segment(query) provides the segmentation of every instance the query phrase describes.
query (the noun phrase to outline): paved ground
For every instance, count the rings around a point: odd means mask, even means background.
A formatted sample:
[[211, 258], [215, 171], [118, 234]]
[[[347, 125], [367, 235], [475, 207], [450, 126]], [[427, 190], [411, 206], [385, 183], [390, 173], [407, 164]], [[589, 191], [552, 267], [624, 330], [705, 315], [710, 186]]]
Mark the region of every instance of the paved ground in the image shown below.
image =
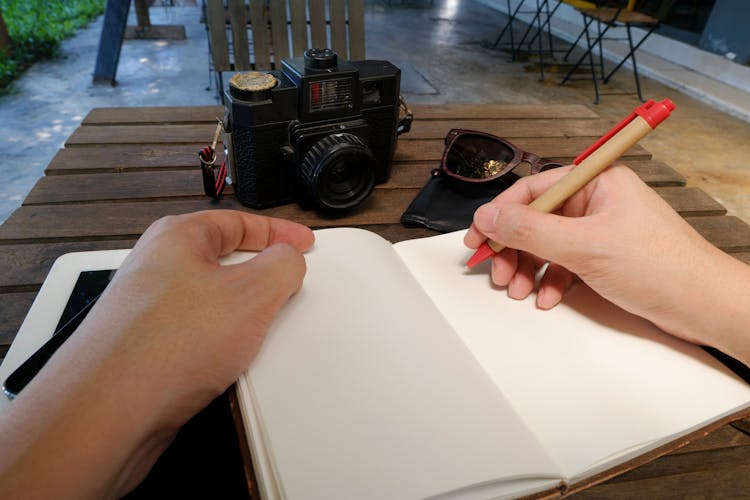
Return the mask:
[[[34, 65], [18, 82], [14, 94], [0, 98], [0, 143], [6, 159], [0, 167], [0, 221], [4, 220], [20, 203], [42, 174], [46, 165], [91, 108], [102, 106], [190, 105], [216, 104], [214, 89], [208, 90], [208, 56], [205, 32], [197, 6], [152, 7], [151, 23], [184, 25], [188, 39], [179, 41], [126, 40], [123, 45], [117, 73], [118, 86], [94, 85], [91, 80], [102, 27], [101, 18], [63, 44], [60, 59]], [[489, 48], [505, 19], [504, 15], [474, 0], [408, 0], [390, 4], [385, 0], [368, 0], [366, 12], [366, 49], [368, 59], [388, 59], [402, 69], [402, 90], [409, 103], [451, 102], [560, 103], [592, 104], [593, 92], [589, 80], [558, 86], [560, 76], [553, 73], [540, 83], [537, 70], [527, 62], [511, 62], [506, 52]], [[694, 185], [700, 186], [750, 223], [750, 168], [750, 126], [661, 84], [648, 80], [644, 82], [644, 95], [655, 98], [670, 97], [678, 103], [678, 113], [647, 139], [643, 143], [656, 157], [678, 169]], [[638, 104], [631, 73], [622, 70], [609, 86], [600, 106], [592, 107], [603, 117], [618, 121]], [[136, 24], [132, 11], [130, 24]]]
[[18, 206], [40, 176], [55, 153], [92, 108], [104, 106], [215, 104], [214, 94], [205, 90], [208, 82], [206, 37], [197, 7], [154, 7], [152, 11], [152, 24], [180, 24], [185, 26], [188, 39], [183, 41], [161, 41], [127, 40], [123, 44], [117, 72], [118, 86], [92, 84], [92, 78], [102, 26], [101, 17], [73, 38], [64, 42], [59, 59], [36, 64], [17, 82], [13, 94], [0, 98], [0, 145], [5, 152], [5, 161], [0, 169], [4, 181], [0, 185], [0, 221], [4, 220]]

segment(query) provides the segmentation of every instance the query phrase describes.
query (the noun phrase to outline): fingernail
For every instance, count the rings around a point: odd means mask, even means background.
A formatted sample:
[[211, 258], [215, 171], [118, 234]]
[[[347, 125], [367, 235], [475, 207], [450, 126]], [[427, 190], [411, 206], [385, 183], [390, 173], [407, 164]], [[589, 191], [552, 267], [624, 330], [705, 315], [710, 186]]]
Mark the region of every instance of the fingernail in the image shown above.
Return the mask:
[[546, 302], [546, 298], [547, 294], [546, 289], [542, 287], [543, 288], [540, 288], [537, 294], [537, 307], [544, 310], [548, 309]]
[[499, 212], [498, 208], [491, 204], [487, 204], [480, 207], [477, 210], [474, 217], [474, 222], [477, 228], [478, 229], [483, 232], [490, 232], [495, 230], [496, 226], [496, 219]]

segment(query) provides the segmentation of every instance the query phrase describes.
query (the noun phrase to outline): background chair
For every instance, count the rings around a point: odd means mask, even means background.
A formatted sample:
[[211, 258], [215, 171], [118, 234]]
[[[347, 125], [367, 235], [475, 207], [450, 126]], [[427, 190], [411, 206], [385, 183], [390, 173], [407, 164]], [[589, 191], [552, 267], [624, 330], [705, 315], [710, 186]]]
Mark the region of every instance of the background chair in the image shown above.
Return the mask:
[[205, 8], [211, 68], [215, 74], [218, 94], [223, 104], [223, 73], [231, 71], [265, 70], [278, 69], [282, 59], [302, 56], [307, 48], [332, 48], [342, 60], [365, 60], [364, 35], [364, 0], [205, 0]]
[[[527, 44], [528, 49], [532, 51], [532, 43], [537, 42], [536, 52], [539, 60], [540, 80], [544, 80], [544, 53], [549, 52], [550, 58], [554, 58], [552, 38], [550, 27], [550, 19], [562, 2], [562, 0], [556, 0], [554, 6], [550, 9], [551, 0], [535, 0], [535, 4], [530, 7], [524, 7], [525, 0], [520, 0], [515, 9], [511, 9], [511, 1], [507, 0], [506, 5], [508, 20], [497, 37], [491, 48], [497, 48], [507, 32], [510, 40], [508, 46], [511, 53], [511, 60], [515, 61], [518, 57], [523, 45]], [[518, 16], [524, 14], [533, 14], [532, 18], [518, 42], [515, 41], [513, 24], [519, 21]], [[544, 50], [543, 41], [545, 34], [548, 40], [548, 49]], [[536, 32], [529, 38], [535, 28]]]
[[[655, 30], [674, 4], [675, 0], [664, 0], [660, 2], [657, 16], [648, 15], [637, 10], [642, 3], [635, 0], [627, 0], [618, 2], [598, 2], [597, 7], [591, 8], [576, 8], [582, 14], [584, 25], [583, 30], [564, 57], [566, 61], [571, 52], [581, 38], [585, 37], [588, 46], [584, 53], [570, 69], [561, 82], [563, 84], [568, 81], [581, 64], [588, 58], [591, 74], [591, 79], [594, 84], [595, 94], [594, 104], [598, 104], [600, 97], [598, 85], [598, 79], [606, 84], [628, 59], [631, 59], [638, 97], [643, 101], [635, 54], [638, 49]], [[628, 52], [609, 73], [605, 73], [602, 43], [605, 40], [628, 40]], [[624, 28], [626, 32], [626, 37], [605, 37], [610, 28]], [[635, 44], [632, 28], [641, 28], [646, 31]], [[593, 52], [598, 49], [598, 58], [599, 76], [596, 71]], [[590, 33], [589, 29], [594, 22], [597, 28], [595, 37]]]
[[[506, 11], [509, 18], [491, 48], [498, 48], [503, 37], [507, 34], [510, 42], [502, 45], [508, 46], [511, 53], [511, 60], [516, 61], [525, 43], [530, 52], [535, 41], [537, 42], [536, 51], [540, 72], [540, 80], [544, 80], [545, 63], [544, 56], [546, 52], [551, 60], [555, 60], [555, 52], [562, 51], [554, 49], [551, 28], [551, 19], [561, 5], [565, 3], [577, 8], [586, 8], [597, 7], [594, 3], [584, 0], [535, 0], [535, 7], [524, 7], [525, 0], [521, 0], [512, 10], [510, 0], [506, 0]], [[527, 25], [526, 29], [516, 45], [513, 26], [518, 20], [518, 16], [523, 14], [533, 14], [532, 18]], [[547, 39], [547, 50], [543, 46], [543, 39], [545, 35]], [[535, 33], [530, 36], [535, 27]]]

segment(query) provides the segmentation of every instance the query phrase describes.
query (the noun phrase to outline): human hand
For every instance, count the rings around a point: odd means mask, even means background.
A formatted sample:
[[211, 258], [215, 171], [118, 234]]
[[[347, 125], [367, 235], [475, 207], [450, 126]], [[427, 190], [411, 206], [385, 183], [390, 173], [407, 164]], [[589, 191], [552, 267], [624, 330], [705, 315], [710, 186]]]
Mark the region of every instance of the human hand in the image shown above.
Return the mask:
[[723, 347], [731, 354], [741, 351], [739, 346], [727, 347], [727, 339], [718, 337], [717, 318], [705, 314], [707, 297], [709, 309], [729, 293], [727, 303], [737, 303], [737, 296], [750, 286], [750, 282], [740, 283], [738, 276], [747, 276], [747, 268], [717, 249], [703, 238], [627, 167], [613, 166], [606, 170], [563, 204], [555, 214], [545, 214], [528, 207], [529, 203], [569, 171], [570, 167], [552, 170], [522, 179], [476, 212], [473, 223], [465, 238], [467, 247], [476, 248], [488, 238], [508, 247], [492, 258], [492, 281], [501, 286], [507, 286], [509, 296], [518, 299], [526, 298], [534, 289], [534, 274], [545, 261], [552, 262], [540, 282], [537, 303], [540, 308], [547, 309], [557, 304], [576, 275], [598, 293], [626, 310], [650, 320], [668, 332], [694, 342]]
[[[0, 497], [23, 491], [23, 495], [93, 497], [120, 496], [140, 482], [182, 424], [233, 383], [253, 360], [277, 311], [300, 286], [306, 270], [301, 253], [313, 245], [313, 232], [300, 224], [233, 211], [217, 210], [160, 219], [144, 233], [81, 326], [0, 418], [0, 436], [4, 450], [14, 450], [0, 455]], [[220, 266], [217, 259], [236, 250], [261, 250], [257, 256], [242, 264]], [[49, 487], [49, 495], [39, 489]]]
[[[99, 302], [102, 306], [92, 311], [90, 328], [99, 331], [97, 323], [116, 323], [128, 329], [121, 341], [144, 344], [144, 358], [160, 359], [161, 370], [171, 369], [183, 385], [192, 385], [191, 391], [206, 391], [198, 403], [206, 403], [222, 392], [238, 378], [258, 352], [266, 332], [279, 309], [300, 286], [305, 272], [305, 263], [301, 253], [313, 246], [313, 233], [304, 226], [288, 221], [250, 215], [240, 212], [217, 210], [164, 218], [150, 226], [125, 260]], [[228, 266], [219, 266], [218, 259], [236, 250], [257, 250], [259, 254], [246, 262]]]

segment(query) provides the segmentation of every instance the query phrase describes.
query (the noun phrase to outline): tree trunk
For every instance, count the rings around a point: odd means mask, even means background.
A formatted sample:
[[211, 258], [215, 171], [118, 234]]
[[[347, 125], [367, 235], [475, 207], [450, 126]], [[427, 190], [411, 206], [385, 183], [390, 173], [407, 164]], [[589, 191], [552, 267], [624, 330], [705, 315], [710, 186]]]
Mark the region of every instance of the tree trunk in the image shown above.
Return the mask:
[[0, 50], [7, 50], [10, 46], [10, 37], [4, 19], [0, 10]]

